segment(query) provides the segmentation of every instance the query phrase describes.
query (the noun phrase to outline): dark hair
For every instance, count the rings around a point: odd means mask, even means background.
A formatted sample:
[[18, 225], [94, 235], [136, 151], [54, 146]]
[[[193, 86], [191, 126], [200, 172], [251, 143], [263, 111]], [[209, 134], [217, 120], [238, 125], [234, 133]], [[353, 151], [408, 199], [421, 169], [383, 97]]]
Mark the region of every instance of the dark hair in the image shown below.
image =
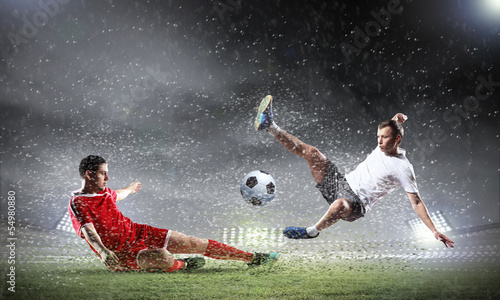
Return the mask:
[[399, 123], [395, 120], [388, 120], [381, 122], [378, 126], [379, 130], [385, 127], [390, 127], [392, 132], [395, 136], [399, 135], [401, 136], [401, 140], [404, 136], [404, 130], [401, 124]]
[[84, 178], [85, 176], [86, 171], [89, 170], [93, 172], [97, 172], [101, 164], [103, 164], [107, 163], [105, 159], [99, 156], [93, 155], [89, 155], [81, 160], [79, 167], [79, 173], [81, 178]]

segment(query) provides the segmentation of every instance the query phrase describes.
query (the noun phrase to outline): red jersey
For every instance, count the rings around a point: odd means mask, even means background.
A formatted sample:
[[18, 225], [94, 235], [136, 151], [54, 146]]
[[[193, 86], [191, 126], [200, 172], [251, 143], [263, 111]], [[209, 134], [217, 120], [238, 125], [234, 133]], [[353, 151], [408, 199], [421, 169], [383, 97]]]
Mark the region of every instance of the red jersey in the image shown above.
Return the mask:
[[81, 238], [85, 238], [81, 230], [82, 226], [88, 224], [93, 224], [105, 247], [112, 251], [119, 251], [129, 246], [135, 240], [137, 232], [141, 224], [136, 224], [122, 214], [116, 205], [117, 193], [113, 190], [106, 187], [105, 190], [96, 194], [83, 194], [73, 193], [69, 206], [69, 211], [72, 221], [73, 226], [76, 232]]

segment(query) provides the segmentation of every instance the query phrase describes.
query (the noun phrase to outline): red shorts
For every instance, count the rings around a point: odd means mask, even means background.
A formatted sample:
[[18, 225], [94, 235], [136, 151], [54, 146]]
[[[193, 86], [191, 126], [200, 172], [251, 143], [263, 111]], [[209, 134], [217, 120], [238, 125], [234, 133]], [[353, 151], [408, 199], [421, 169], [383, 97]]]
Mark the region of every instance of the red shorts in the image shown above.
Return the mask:
[[141, 251], [149, 249], [159, 249], [164, 248], [166, 249], [170, 235], [169, 230], [154, 227], [144, 224], [136, 224], [136, 235], [134, 240], [129, 244], [125, 246], [115, 253], [119, 259], [121, 267], [125, 270], [141, 270], [138, 264], [138, 256]]

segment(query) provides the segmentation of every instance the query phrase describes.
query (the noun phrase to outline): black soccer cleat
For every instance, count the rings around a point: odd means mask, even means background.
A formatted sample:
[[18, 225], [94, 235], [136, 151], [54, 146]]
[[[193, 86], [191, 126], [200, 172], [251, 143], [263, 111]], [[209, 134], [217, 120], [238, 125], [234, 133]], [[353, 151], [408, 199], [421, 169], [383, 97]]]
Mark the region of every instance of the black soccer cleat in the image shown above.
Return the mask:
[[279, 257], [279, 253], [270, 252], [272, 253], [254, 253], [254, 257], [252, 261], [246, 264], [250, 267], [252, 267], [264, 265], [271, 265], [277, 261]]
[[183, 269], [181, 270], [194, 270], [202, 268], [205, 264], [205, 259], [202, 257], [191, 257], [183, 259], [178, 259], [185, 262], [185, 265]]

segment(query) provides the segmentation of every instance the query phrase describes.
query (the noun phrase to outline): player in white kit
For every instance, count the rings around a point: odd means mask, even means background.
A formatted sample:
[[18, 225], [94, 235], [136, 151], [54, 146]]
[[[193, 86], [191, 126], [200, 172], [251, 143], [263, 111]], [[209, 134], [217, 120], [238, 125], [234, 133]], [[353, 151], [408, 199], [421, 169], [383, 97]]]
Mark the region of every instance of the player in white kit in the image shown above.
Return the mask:
[[400, 113], [396, 114], [392, 120], [388, 120], [379, 124], [377, 133], [378, 144], [371, 154], [351, 172], [345, 175], [315, 147], [307, 144], [282, 129], [273, 121], [272, 102], [272, 97], [268, 95], [261, 102], [254, 125], [255, 130], [268, 132], [273, 136], [289, 151], [303, 158], [308, 162], [312, 176], [317, 183], [317, 187], [330, 205], [329, 209], [325, 214], [315, 225], [308, 227], [288, 227], [282, 232], [286, 237], [294, 239], [305, 239], [317, 237], [321, 231], [329, 227], [341, 219], [351, 222], [363, 217], [367, 211], [370, 211], [375, 203], [398, 187], [403, 187], [407, 194], [414, 210], [421, 220], [431, 231], [436, 239], [444, 243], [446, 247], [453, 247], [454, 242], [445, 235], [438, 231], [429, 215], [426, 207], [419, 194], [413, 168], [405, 155], [405, 150], [399, 147], [405, 132], [401, 125], [408, 117]]

